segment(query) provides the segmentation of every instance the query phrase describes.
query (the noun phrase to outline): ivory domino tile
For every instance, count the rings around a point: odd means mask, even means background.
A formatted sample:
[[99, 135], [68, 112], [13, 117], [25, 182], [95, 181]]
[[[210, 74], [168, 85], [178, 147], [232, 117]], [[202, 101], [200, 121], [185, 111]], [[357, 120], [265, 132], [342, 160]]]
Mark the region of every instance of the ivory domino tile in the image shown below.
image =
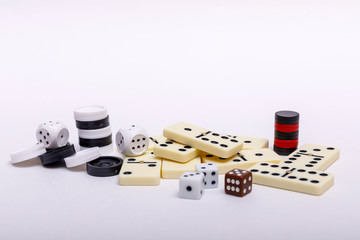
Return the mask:
[[224, 174], [229, 171], [235, 168], [246, 169], [250, 167], [259, 162], [265, 162], [278, 163], [283, 160], [280, 156], [270, 149], [266, 148], [262, 148], [264, 149], [244, 150], [229, 158], [221, 158], [210, 154], [204, 153], [201, 156], [203, 163], [212, 163], [216, 164], [219, 169], [219, 174]]
[[119, 184], [125, 186], [147, 186], [158, 185], [160, 184], [162, 159], [155, 156], [152, 152], [146, 151], [143, 155], [134, 157], [126, 157], [125, 159], [119, 175]]
[[258, 163], [249, 169], [253, 175], [253, 183], [289, 190], [315, 195], [321, 195], [329, 189], [334, 183], [334, 178], [333, 174], [299, 168], [291, 167], [283, 164], [263, 163]]
[[154, 146], [154, 154], [157, 156], [174, 161], [179, 162], [183, 162], [181, 163], [187, 162], [196, 157], [200, 154], [200, 150], [191, 147], [191, 146], [181, 144], [176, 142], [172, 140], [167, 139], [165, 140], [160, 142]]
[[288, 157], [281, 163], [290, 167], [303, 168], [320, 171], [324, 171], [339, 158], [340, 154], [340, 149], [332, 147], [312, 144], [304, 144], [301, 148], [297, 150]]
[[195, 165], [201, 163], [201, 157], [197, 157], [193, 159], [185, 163], [181, 163], [172, 161], [171, 160], [163, 159], [162, 167], [161, 172], [162, 178], [169, 179], [179, 179], [181, 175], [185, 172], [195, 172]]
[[230, 136], [217, 133], [195, 125], [183, 122], [182, 122], [166, 127], [163, 132], [163, 135], [168, 138], [183, 144], [191, 146], [202, 151], [207, 152], [214, 155], [226, 158], [230, 157], [238, 152], [242, 149], [243, 143], [239, 141], [235, 138]]

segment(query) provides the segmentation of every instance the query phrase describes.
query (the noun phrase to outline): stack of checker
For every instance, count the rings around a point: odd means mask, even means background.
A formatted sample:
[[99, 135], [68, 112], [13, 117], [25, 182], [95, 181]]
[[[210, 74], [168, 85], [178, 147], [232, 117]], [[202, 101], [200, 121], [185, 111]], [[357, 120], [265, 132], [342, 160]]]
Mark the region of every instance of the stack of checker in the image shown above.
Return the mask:
[[274, 147], [274, 151], [280, 155], [288, 155], [295, 151], [298, 145], [299, 125], [299, 113], [292, 111], [279, 111], [275, 113], [275, 130]]
[[102, 106], [86, 106], [78, 109], [74, 111], [74, 116], [76, 123], [76, 127], [78, 128], [79, 142], [80, 147], [83, 149], [95, 147], [99, 147], [102, 154], [109, 153], [113, 151], [112, 140], [112, 133], [109, 120], [109, 116], [106, 108]]

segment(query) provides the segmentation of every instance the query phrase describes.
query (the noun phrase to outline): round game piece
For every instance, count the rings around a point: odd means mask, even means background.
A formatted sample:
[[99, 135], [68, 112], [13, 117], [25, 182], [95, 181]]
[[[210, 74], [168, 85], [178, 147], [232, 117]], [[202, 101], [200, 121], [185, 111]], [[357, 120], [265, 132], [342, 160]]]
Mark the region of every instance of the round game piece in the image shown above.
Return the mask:
[[111, 127], [109, 126], [104, 128], [92, 130], [86, 130], [78, 129], [78, 134], [79, 138], [88, 139], [95, 139], [104, 138], [112, 135]]
[[108, 136], [103, 138], [91, 139], [79, 138], [79, 144], [80, 146], [89, 148], [98, 146], [99, 147], [107, 146], [108, 145], [112, 144], [112, 135], [110, 135]]
[[294, 150], [295, 152], [297, 148], [280, 148], [276, 146], [273, 147], [273, 148], [276, 153], [282, 156], [287, 156], [294, 152]]
[[102, 177], [113, 176], [119, 174], [121, 168], [123, 163], [123, 161], [121, 158], [112, 156], [102, 156], [92, 161], [87, 163], [87, 172], [88, 174], [93, 176]]
[[294, 111], [279, 111], [275, 113], [275, 122], [279, 124], [288, 124], [286, 125], [297, 124], [299, 121], [299, 113], [298, 113]]
[[106, 118], [94, 121], [80, 121], [76, 120], [76, 126], [78, 129], [87, 130], [94, 130], [104, 128], [110, 126], [109, 117], [108, 115]]
[[46, 151], [44, 144], [40, 143], [37, 144], [29, 148], [23, 149], [10, 155], [11, 161], [11, 163], [17, 163], [25, 161], [38, 157], [43, 154], [47, 152]]
[[108, 114], [107, 113], [107, 109], [103, 106], [85, 106], [87, 107], [82, 107], [74, 111], [74, 116], [75, 120], [85, 122], [101, 120], [107, 118]]
[[66, 146], [54, 149], [48, 149], [46, 153], [42, 154], [40, 157], [42, 164], [45, 165], [51, 164], [62, 160], [67, 157], [69, 157], [75, 154], [76, 152], [73, 144], [68, 143]]
[[275, 130], [275, 138], [281, 140], [293, 140], [298, 139], [299, 133], [298, 131], [289, 133], [279, 132]]
[[279, 131], [280, 132], [293, 132], [298, 131], [299, 127], [299, 123], [293, 124], [280, 124], [275, 122], [275, 130]]
[[280, 140], [276, 138], [274, 140], [274, 146], [281, 148], [297, 148], [298, 144], [298, 139], [292, 140]]
[[82, 164], [84, 164], [93, 160], [100, 157], [101, 155], [99, 147], [94, 147], [92, 148], [86, 149], [78, 152], [74, 155], [66, 158], [64, 159], [67, 167], [69, 168], [81, 165]]

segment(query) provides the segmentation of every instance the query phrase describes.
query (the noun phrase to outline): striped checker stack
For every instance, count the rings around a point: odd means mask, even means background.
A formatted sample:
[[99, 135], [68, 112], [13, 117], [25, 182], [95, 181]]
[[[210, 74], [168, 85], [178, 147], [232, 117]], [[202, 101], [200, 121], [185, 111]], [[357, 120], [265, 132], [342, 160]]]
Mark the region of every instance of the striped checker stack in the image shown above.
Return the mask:
[[274, 147], [274, 151], [280, 155], [288, 155], [295, 151], [298, 147], [299, 123], [299, 113], [292, 111], [279, 111], [275, 113], [275, 130]]
[[102, 154], [109, 153], [113, 151], [112, 140], [112, 133], [110, 124], [109, 120], [109, 116], [106, 108], [102, 106], [86, 106], [78, 109], [74, 111], [74, 116], [78, 130], [79, 142], [81, 149], [85, 149], [95, 147], [99, 147]]

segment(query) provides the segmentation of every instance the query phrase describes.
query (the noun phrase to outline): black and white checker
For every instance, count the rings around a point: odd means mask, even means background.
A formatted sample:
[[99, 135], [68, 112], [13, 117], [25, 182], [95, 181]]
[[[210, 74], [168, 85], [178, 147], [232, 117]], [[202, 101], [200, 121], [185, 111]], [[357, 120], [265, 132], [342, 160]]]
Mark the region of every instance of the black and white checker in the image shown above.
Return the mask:
[[76, 127], [78, 128], [79, 144], [82, 150], [83, 149], [95, 147], [99, 147], [102, 154], [109, 153], [113, 151], [112, 140], [112, 133], [110, 124], [109, 120], [109, 116], [106, 108], [102, 106], [87, 106], [78, 109], [74, 111], [74, 116], [76, 123]]

